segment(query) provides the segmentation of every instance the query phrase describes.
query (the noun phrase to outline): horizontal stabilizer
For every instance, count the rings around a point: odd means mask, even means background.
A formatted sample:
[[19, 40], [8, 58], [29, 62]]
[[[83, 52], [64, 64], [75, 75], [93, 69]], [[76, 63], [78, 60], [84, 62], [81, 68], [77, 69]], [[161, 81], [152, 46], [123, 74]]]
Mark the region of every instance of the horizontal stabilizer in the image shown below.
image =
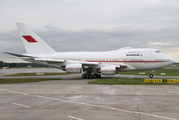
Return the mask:
[[31, 56], [30, 56], [19, 54], [14, 53], [4, 52], [4, 53], [18, 57], [33, 57]]

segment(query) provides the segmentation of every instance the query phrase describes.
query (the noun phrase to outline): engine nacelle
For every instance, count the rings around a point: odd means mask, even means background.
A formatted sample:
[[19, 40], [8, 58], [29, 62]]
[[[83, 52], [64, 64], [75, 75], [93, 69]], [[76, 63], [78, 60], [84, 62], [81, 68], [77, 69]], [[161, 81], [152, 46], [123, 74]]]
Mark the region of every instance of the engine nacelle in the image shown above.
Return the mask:
[[102, 67], [101, 70], [101, 74], [106, 75], [115, 75], [116, 73], [116, 67], [112, 67], [114, 66], [110, 67]]
[[82, 64], [68, 64], [70, 65], [66, 65], [66, 72], [69, 73], [81, 73], [82, 71]]

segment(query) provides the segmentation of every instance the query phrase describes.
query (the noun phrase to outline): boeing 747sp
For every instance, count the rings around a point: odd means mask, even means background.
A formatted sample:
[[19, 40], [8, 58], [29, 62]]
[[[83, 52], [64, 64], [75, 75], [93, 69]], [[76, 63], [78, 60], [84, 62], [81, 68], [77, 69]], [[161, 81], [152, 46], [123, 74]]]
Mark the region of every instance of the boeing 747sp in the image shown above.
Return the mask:
[[[160, 52], [159, 50], [150, 48], [139, 48], [135, 49], [128, 47], [122, 48], [117, 50], [104, 52], [57, 52], [54, 50], [36, 34], [26, 26], [22, 23], [16, 23], [22, 40], [25, 48], [26, 52], [25, 54], [20, 54], [5, 52], [5, 53], [18, 57], [22, 58], [23, 60], [31, 62], [45, 65], [50, 66], [61, 69], [67, 72], [68, 73], [83, 73], [82, 76], [84, 78], [94, 78], [92, 77], [100, 78], [101, 74], [106, 75], [113, 75], [117, 74], [122, 71], [134, 71], [149, 70], [153, 71], [153, 70], [161, 68], [172, 65], [175, 61], [170, 57]], [[152, 71], [149, 77], [152, 78], [153, 76]]]

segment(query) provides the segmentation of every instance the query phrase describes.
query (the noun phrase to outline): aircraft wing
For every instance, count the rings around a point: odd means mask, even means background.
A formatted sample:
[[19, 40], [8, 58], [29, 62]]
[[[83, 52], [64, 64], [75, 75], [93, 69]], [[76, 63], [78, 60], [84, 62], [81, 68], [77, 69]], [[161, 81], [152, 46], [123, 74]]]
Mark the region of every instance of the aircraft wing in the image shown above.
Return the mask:
[[[39, 63], [42, 64], [49, 64], [53, 66], [54, 67], [65, 69], [62, 67], [67, 66], [70, 68], [73, 68], [74, 67], [74, 68], [79, 65], [80, 64], [86, 69], [83, 69], [87, 71], [95, 69], [97, 70], [97, 69], [99, 70], [103, 68], [103, 69], [107, 69], [108, 71], [113, 69], [115, 68], [116, 70], [123, 69], [129, 67], [131, 67], [127, 65], [122, 63], [118, 64], [108, 64], [97, 62], [90, 62], [82, 61], [66, 60], [60, 60], [48, 58], [43, 58], [35, 56], [25, 55], [13, 53], [5, 52], [7, 54], [22, 58], [23, 59], [26, 61]], [[75, 67], [73, 66], [75, 65]], [[74, 72], [76, 72], [75, 70]]]
[[[14, 56], [24, 58], [31, 58], [32, 60], [32, 58], [36, 61], [47, 62], [49, 64], [54, 64], [63, 63], [67, 61], [65, 60], [59, 60], [44, 58], [40, 58], [32, 56], [25, 55], [13, 53], [8, 52], [4, 52], [4, 53]], [[78, 62], [81, 63], [83, 65], [89, 66], [88, 65], [92, 66], [99, 65], [99, 63], [97, 62]], [[75, 63], [77, 62], [75, 61], [74, 61]], [[73, 62], [72, 60], [71, 62]]]
[[[65, 60], [59, 60], [44, 58], [40, 58], [32, 56], [25, 55], [13, 53], [8, 52], [4, 52], [4, 53], [14, 56], [24, 58], [32, 58], [36, 61], [40, 61], [50, 63], [48, 64], [62, 63], [67, 61]], [[99, 63], [97, 62], [78, 62], [84, 65], [99, 65]], [[73, 62], [72, 60], [71, 62]], [[74, 62], [76, 62], [75, 60]]]

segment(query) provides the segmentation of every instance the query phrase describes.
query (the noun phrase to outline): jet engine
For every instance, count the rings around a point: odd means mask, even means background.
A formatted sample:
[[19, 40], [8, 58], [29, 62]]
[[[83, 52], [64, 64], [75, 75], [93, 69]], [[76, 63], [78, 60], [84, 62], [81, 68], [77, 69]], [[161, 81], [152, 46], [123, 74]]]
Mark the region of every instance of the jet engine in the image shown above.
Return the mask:
[[116, 73], [116, 67], [110, 66], [112, 67], [102, 67], [101, 70], [101, 74], [106, 75], [115, 75]]
[[81, 73], [82, 71], [82, 64], [68, 64], [70, 65], [66, 65], [66, 72], [69, 73]]

